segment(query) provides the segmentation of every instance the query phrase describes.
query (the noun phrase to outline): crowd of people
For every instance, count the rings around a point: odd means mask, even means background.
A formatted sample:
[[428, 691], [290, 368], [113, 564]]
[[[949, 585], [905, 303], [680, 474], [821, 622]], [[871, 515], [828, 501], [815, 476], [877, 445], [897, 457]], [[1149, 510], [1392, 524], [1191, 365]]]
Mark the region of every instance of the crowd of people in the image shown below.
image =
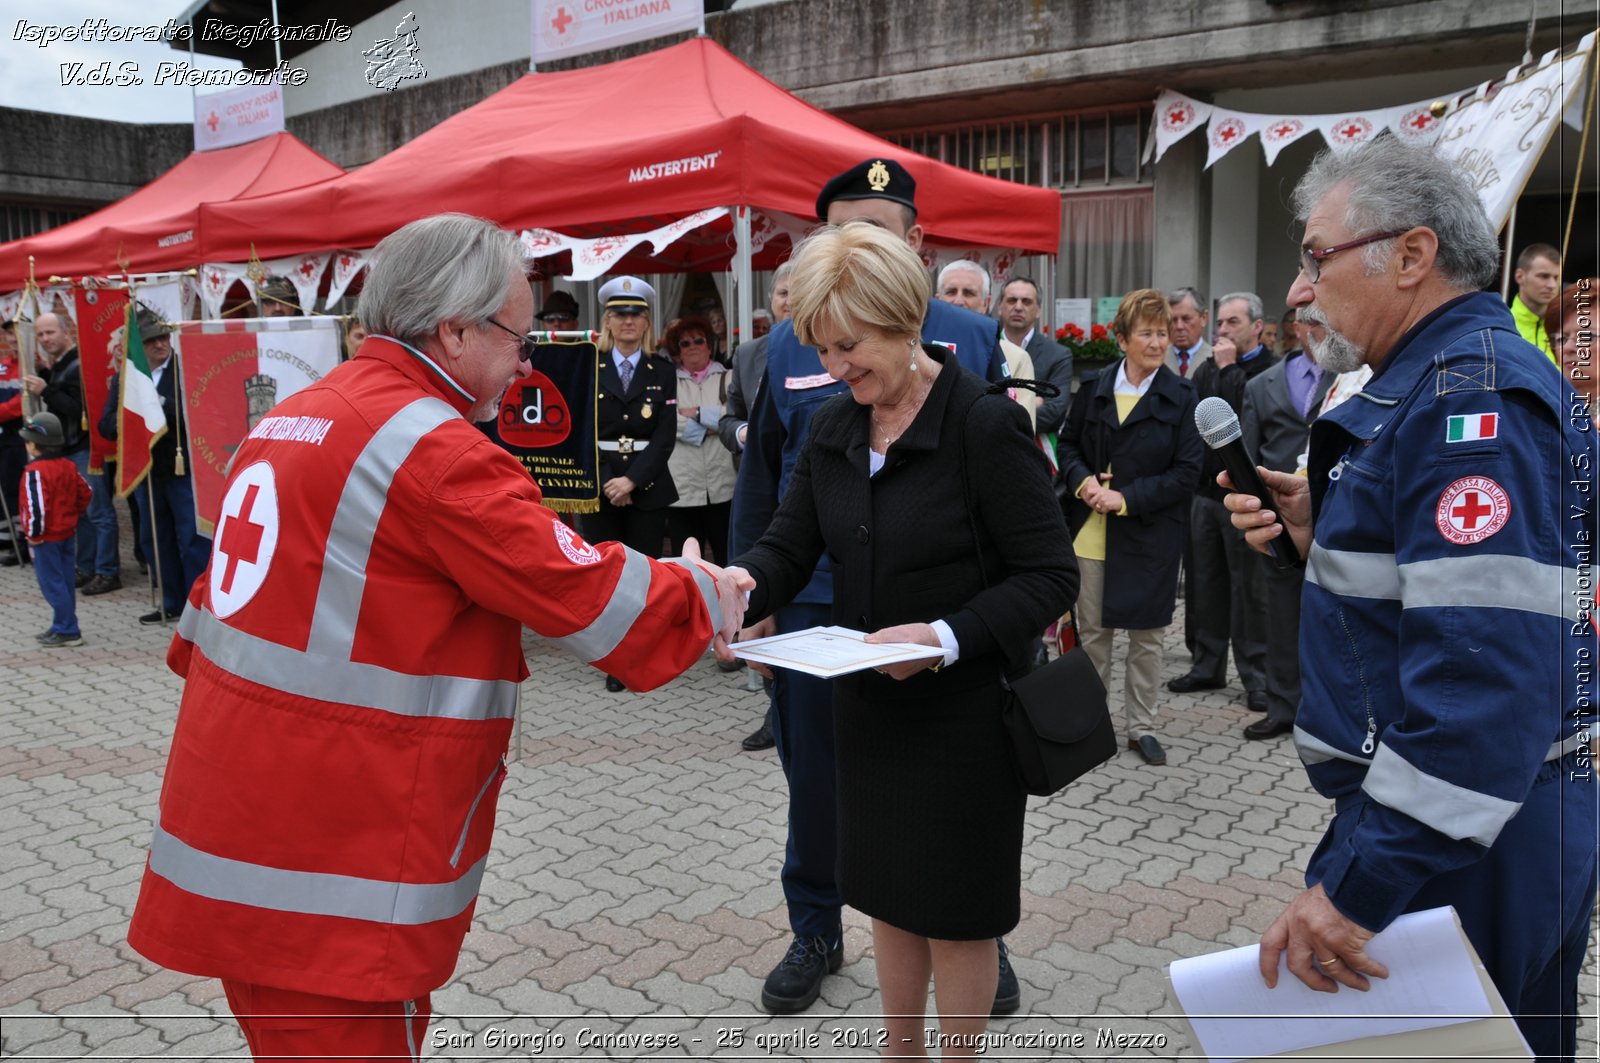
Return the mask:
[[[581, 307], [559, 290], [537, 312], [513, 239], [484, 220], [444, 214], [407, 225], [378, 246], [359, 303], [366, 338], [353, 359], [278, 409], [331, 422], [327, 443], [247, 439], [229, 472], [228, 498], [251, 497], [278, 550], [225, 577], [194, 530], [179, 449], [138, 497], [157, 529], [143, 556], [175, 576], [151, 623], [182, 615], [170, 659], [186, 681], [161, 807], [129, 942], [158, 964], [221, 978], [254, 1054], [415, 1053], [474, 911], [529, 627], [591, 663], [614, 692], [655, 688], [729, 642], [835, 623], [936, 654], [827, 681], [794, 670], [765, 671], [752, 750], [775, 743], [789, 792], [781, 885], [793, 940], [759, 992], [768, 1012], [804, 1011], [843, 962], [842, 906], [867, 914], [890, 1043], [920, 1045], [931, 988], [947, 1059], [975, 1058], [987, 1020], [1022, 1006], [1003, 937], [1018, 924], [1025, 799], [1001, 721], [1007, 682], [1040, 665], [1048, 633], [1074, 634], [1109, 690], [1123, 630], [1120, 736], [1147, 766], [1163, 766], [1163, 639], [1184, 594], [1186, 665], [1167, 691], [1224, 690], [1236, 676], [1252, 741], [1288, 735], [1334, 814], [1299, 895], [1261, 940], [1261, 975], [1271, 987], [1285, 970], [1314, 989], [1364, 988], [1389, 973], [1364, 946], [1401, 913], [1450, 904], [1539, 1057], [1570, 1058], [1596, 884], [1593, 695], [1574, 662], [1589, 659], [1594, 496], [1566, 497], [1595, 466], [1592, 278], [1561, 288], [1559, 251], [1536, 243], [1519, 257], [1512, 306], [1489, 294], [1501, 251], [1471, 185], [1434, 155], [1385, 137], [1347, 155], [1321, 155], [1294, 194], [1304, 233], [1287, 315], [1275, 319], [1256, 292], [1134, 289], [1109, 323], [1119, 359], [1088, 369], [1048, 337], [1039, 285], [962, 260], [928, 274], [912, 174], [892, 159], [865, 159], [818, 190], [816, 229], [776, 274], [761, 334], [731, 345], [720, 308], [695, 305], [656, 333], [656, 292], [640, 277], [615, 276], [598, 291], [599, 508], [572, 527], [549, 510], [525, 470], [477, 429], [533, 357], [532, 329], [572, 330]], [[29, 457], [21, 518], [53, 616], [41, 645], [81, 643], [65, 573], [91, 593], [118, 577], [109, 494], [82, 478], [87, 452], [68, 324], [47, 314], [36, 321], [42, 372], [16, 382], [48, 407], [15, 430]], [[1225, 402], [1272, 496], [1237, 493], [1195, 423], [1201, 400]], [[173, 358], [162, 321], [141, 313], [136, 323], [154, 372]], [[348, 1019], [292, 1029], [257, 1016], [309, 1012]], [[1295, 542], [1302, 564], [1264, 557], [1280, 535]], [[306, 755], [288, 772], [275, 752], [289, 742]], [[354, 884], [335, 897], [317, 886], [331, 875]]]

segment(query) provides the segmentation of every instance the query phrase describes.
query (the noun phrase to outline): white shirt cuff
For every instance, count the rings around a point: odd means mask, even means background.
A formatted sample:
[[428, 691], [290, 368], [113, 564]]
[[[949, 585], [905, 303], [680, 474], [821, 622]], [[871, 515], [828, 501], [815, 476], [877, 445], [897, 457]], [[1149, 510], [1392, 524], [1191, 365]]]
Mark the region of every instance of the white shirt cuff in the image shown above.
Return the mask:
[[942, 661], [942, 666], [951, 666], [959, 659], [959, 646], [955, 636], [949, 625], [944, 620], [935, 620], [930, 625], [939, 639], [941, 647], [945, 650], [945, 655]]

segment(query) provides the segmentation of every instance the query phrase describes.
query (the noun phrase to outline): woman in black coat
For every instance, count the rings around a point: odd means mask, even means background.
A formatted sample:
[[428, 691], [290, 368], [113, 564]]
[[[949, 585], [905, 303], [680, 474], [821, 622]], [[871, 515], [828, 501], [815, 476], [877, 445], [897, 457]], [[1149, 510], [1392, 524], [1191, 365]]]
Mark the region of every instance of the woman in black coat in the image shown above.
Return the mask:
[[998, 973], [996, 938], [1018, 924], [1024, 797], [1002, 720], [1002, 676], [1026, 670], [1032, 638], [1073, 601], [1077, 579], [1066, 528], [1022, 408], [961, 368], [945, 349], [917, 340], [930, 292], [926, 269], [904, 241], [871, 224], [824, 229], [797, 248], [790, 284], [795, 333], [816, 348], [827, 373], [851, 387], [816, 413], [790, 484], [765, 536], [737, 562], [755, 579], [746, 624], [784, 604], [804, 587], [824, 550], [833, 561], [833, 620], [882, 642], [911, 642], [945, 649], [944, 655], [843, 676], [834, 681], [839, 837], [837, 880], [843, 901], [870, 916], [889, 1045], [922, 1044], [929, 978], [934, 980], [947, 1059], [964, 1058], [987, 1024]]
[[1111, 329], [1125, 357], [1078, 391], [1058, 443], [1058, 493], [1062, 495], [1080, 564], [1081, 584], [1076, 614], [1081, 642], [1109, 690], [1113, 638], [1118, 627], [1129, 631], [1123, 718], [1129, 745], [1153, 765], [1166, 763], [1165, 753], [1154, 733], [1156, 692], [1162, 664], [1162, 637], [1174, 611], [1178, 570], [1186, 540], [1190, 504], [1202, 469], [1203, 445], [1193, 420], [1197, 397], [1193, 384], [1164, 367], [1171, 317], [1167, 301], [1160, 291], [1144, 288], [1124, 297]]

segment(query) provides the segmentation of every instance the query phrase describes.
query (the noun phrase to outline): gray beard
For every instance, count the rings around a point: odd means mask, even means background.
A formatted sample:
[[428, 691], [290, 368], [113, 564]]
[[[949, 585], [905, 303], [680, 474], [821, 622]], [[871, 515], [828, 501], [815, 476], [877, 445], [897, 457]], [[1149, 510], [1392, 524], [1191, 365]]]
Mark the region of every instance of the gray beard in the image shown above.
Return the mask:
[[1324, 370], [1338, 374], [1359, 370], [1365, 363], [1365, 352], [1346, 337], [1329, 327], [1325, 318], [1319, 312], [1302, 310], [1296, 315], [1300, 322], [1319, 327], [1323, 333], [1322, 340], [1309, 335], [1307, 346], [1316, 364]]

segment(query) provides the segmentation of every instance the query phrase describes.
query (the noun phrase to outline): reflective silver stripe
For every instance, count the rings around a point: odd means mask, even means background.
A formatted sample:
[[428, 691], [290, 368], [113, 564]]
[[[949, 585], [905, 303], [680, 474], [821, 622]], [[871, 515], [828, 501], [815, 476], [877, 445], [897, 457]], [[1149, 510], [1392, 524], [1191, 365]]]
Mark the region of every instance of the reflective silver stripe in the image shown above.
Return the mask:
[[1401, 582], [1394, 555], [1390, 553], [1369, 553], [1326, 549], [1314, 543], [1307, 562], [1306, 581], [1317, 585], [1332, 594], [1350, 597], [1397, 600], [1401, 597]]
[[1565, 740], [1552, 745], [1545, 758], [1546, 762], [1558, 760], [1582, 747], [1586, 746], [1590, 740], [1588, 736], [1581, 734], [1574, 734]]
[[699, 565], [688, 559], [678, 557], [662, 559], [664, 563], [674, 564], [687, 569], [692, 575], [705, 603], [713, 632], [713, 638], [721, 622], [720, 601], [713, 577]]
[[1509, 609], [1563, 618], [1563, 581], [1576, 578], [1575, 570], [1506, 554], [1484, 554], [1470, 557], [1449, 557], [1409, 563], [1399, 567], [1402, 603], [1404, 608], [1468, 607]]
[[587, 663], [592, 663], [605, 657], [616, 649], [643, 611], [647, 599], [651, 577], [650, 562], [645, 555], [626, 547], [624, 567], [612, 594], [598, 617], [585, 628], [570, 635], [554, 640], [558, 645]]
[[369, 440], [349, 471], [328, 534], [321, 578], [308, 641], [308, 653], [349, 660], [366, 579], [366, 568], [375, 532], [387, 502], [388, 493], [398, 470], [422, 437], [447, 421], [458, 417], [454, 409], [440, 399], [429, 397], [416, 400], [396, 412]]
[[178, 624], [179, 633], [199, 647], [209, 661], [237, 677], [297, 696], [418, 717], [438, 717], [468, 720], [509, 719], [515, 715], [519, 685], [508, 680], [482, 680], [448, 676], [420, 676], [397, 672], [376, 665], [327, 658], [290, 648], [228, 626], [208, 610], [188, 608]]
[[451, 867], [456, 867], [463, 853], [470, 829], [478, 807], [489, 788], [499, 776], [505, 765], [503, 757], [495, 766], [474, 797], [470, 805], [459, 835], [457, 843], [448, 861]]
[[1371, 764], [1369, 759], [1337, 748], [1312, 735], [1297, 724], [1293, 733], [1298, 753], [1303, 763], [1309, 766], [1336, 759], [1361, 764]]
[[1577, 570], [1512, 555], [1496, 554], [1440, 558], [1397, 565], [1393, 554], [1330, 550], [1314, 545], [1308, 560], [1306, 579], [1332, 594], [1366, 599], [1399, 600], [1406, 609], [1456, 607], [1512, 609], [1560, 618], [1565, 616], [1563, 588], [1578, 578]]
[[1386, 746], [1380, 744], [1361, 787], [1374, 799], [1452, 838], [1471, 840], [1486, 847], [1492, 845], [1501, 829], [1520, 809], [1520, 803], [1508, 801], [1462, 787], [1422, 772]]
[[390, 925], [422, 925], [457, 916], [469, 907], [478, 894], [487, 854], [453, 881], [437, 883], [407, 883], [274, 868], [210, 854], [187, 845], [156, 824], [149, 857], [151, 870], [185, 891], [211, 899], [277, 911], [358, 919]]
[[414, 1063], [419, 1063], [421, 1057], [416, 1042], [413, 1027], [413, 1023], [416, 1011], [415, 1000], [405, 1000], [403, 1010], [403, 1016], [409, 1056]]
[[351, 468], [332, 521], [307, 648], [303, 651], [246, 633], [216, 618], [209, 610], [186, 608], [177, 627], [181, 635], [196, 644], [210, 661], [235, 676], [302, 697], [414, 716], [480, 720], [514, 717], [519, 685], [511, 681], [413, 675], [350, 659], [366, 578], [366, 565], [373, 537], [396, 473], [425, 434], [459, 415], [446, 403], [430, 396], [401, 407], [370, 439]]

